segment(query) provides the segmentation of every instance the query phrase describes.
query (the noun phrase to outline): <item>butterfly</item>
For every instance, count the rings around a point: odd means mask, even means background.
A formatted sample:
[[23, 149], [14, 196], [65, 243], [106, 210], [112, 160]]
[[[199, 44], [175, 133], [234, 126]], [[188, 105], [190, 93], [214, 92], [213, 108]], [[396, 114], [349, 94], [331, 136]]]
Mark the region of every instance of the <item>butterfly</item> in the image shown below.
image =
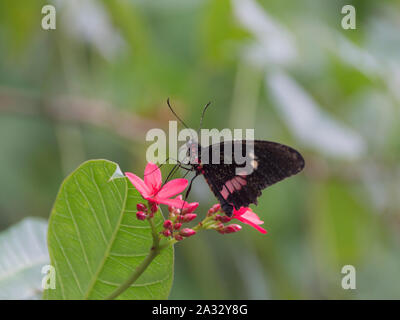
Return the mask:
[[[191, 189], [192, 183], [197, 176], [203, 175], [207, 183], [221, 205], [222, 209], [228, 217], [232, 216], [234, 208], [238, 210], [242, 207], [247, 207], [251, 204], [257, 205], [257, 200], [261, 195], [263, 189], [302, 171], [305, 165], [304, 159], [300, 153], [291, 147], [275, 142], [260, 140], [239, 140], [225, 141], [205, 147], [201, 146], [197, 141], [191, 139], [186, 143], [189, 166], [186, 170], [195, 172], [185, 196], [186, 199]], [[207, 104], [203, 111], [200, 123], [201, 128], [205, 112], [210, 104]], [[167, 100], [168, 106], [177, 118], [186, 126], [184, 122], [177, 116]]]

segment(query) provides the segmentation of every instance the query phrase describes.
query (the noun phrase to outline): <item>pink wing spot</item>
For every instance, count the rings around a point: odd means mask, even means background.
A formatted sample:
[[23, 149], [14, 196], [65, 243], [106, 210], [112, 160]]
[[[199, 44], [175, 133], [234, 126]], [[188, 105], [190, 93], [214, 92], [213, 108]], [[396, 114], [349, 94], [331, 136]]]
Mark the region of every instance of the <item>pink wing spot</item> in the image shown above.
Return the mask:
[[233, 193], [234, 191], [238, 191], [244, 186], [248, 183], [247, 182], [245, 179], [239, 177], [235, 177], [228, 181], [227, 181], [223, 187], [220, 192], [223, 198], [226, 199], [228, 198], [229, 194]]
[[236, 190], [240, 190], [242, 187], [241, 180], [240, 182], [239, 178], [236, 177], [231, 180]]
[[228, 189], [230, 192], [231, 193], [233, 193], [235, 190], [235, 188], [233, 184], [232, 180], [230, 180], [226, 182], [225, 185]]
[[222, 196], [226, 201], [227, 197], [228, 199], [229, 193], [225, 185], [224, 185], [221, 191], [220, 192]]
[[247, 183], [246, 179], [242, 177], [235, 177], [235, 179], [240, 185], [239, 190], [243, 185], [244, 187]]

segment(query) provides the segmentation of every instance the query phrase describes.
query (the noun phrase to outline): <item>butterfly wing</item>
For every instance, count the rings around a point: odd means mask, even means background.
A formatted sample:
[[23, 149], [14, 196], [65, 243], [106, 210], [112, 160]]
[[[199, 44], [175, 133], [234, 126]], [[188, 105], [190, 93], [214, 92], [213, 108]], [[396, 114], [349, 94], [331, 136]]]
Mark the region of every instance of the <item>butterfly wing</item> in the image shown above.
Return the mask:
[[[300, 153], [290, 147], [274, 142], [256, 140], [252, 141], [241, 140], [239, 141], [229, 141], [202, 148], [201, 160], [204, 176], [211, 189], [221, 204], [223, 209], [228, 216], [232, 215], [233, 208], [247, 207], [251, 203], [257, 204], [257, 198], [261, 195], [261, 191], [267, 187], [286, 178], [296, 174], [304, 168], [304, 160]], [[207, 163], [202, 162], [206, 157]]]

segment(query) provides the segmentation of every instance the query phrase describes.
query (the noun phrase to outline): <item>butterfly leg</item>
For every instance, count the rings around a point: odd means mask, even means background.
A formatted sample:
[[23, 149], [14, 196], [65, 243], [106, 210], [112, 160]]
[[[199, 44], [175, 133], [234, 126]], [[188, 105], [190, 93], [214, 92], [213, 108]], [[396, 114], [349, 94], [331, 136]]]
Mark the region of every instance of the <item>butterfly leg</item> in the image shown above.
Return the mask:
[[[194, 181], [197, 176], [199, 176], [199, 173], [196, 173], [196, 174], [191, 180], [189, 184], [189, 186], [186, 192], [183, 200], [186, 202], [187, 199], [191, 190], [193, 181]], [[181, 208], [181, 212], [183, 209], [183, 205]]]
[[[181, 163], [177, 163], [179, 164], [175, 165], [173, 169], [172, 168], [168, 175], [166, 179], [163, 184], [164, 185], [165, 185], [177, 170], [179, 168], [183, 169], [187, 171], [187, 173], [191, 171], [193, 171], [193, 169], [192, 168], [188, 168], [184, 167]], [[186, 177], [186, 174], [185, 175]]]
[[192, 184], [196, 177], [200, 175], [197, 173], [191, 180], [188, 188], [185, 194], [184, 201], [186, 201], [187, 197], [188, 197], [192, 187]]

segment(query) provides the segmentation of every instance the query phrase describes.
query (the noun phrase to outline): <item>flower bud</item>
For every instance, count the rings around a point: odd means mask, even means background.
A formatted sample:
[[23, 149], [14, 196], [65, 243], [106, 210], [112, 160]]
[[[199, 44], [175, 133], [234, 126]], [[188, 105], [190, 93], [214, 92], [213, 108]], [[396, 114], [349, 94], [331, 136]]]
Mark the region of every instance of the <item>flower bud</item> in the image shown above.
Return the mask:
[[185, 214], [183, 217], [182, 215], [180, 221], [181, 219], [181, 221], [186, 223], [191, 221], [195, 219], [197, 216], [197, 214], [193, 213], [189, 213]]
[[179, 241], [183, 240], [183, 237], [181, 235], [177, 234], [173, 237], [178, 241]]
[[214, 205], [208, 210], [207, 215], [208, 216], [210, 216], [219, 211], [221, 207], [220, 204], [216, 204]]
[[216, 223], [213, 227], [214, 229], [221, 230], [225, 228], [225, 227], [222, 222], [220, 222]]
[[240, 225], [236, 224], [232, 224], [227, 226], [223, 229], [224, 231], [224, 233], [232, 233], [240, 231], [243, 228]]
[[136, 214], [137, 219], [140, 220], [145, 220], [146, 218], [146, 213], [145, 213], [142, 211], [138, 211]]
[[208, 217], [213, 215], [215, 213], [211, 207], [207, 212], [206, 216]]
[[156, 203], [153, 202], [151, 205], [151, 211], [153, 214], [158, 211], [158, 207]]
[[224, 234], [225, 232], [225, 227], [223, 223], [219, 221], [218, 223], [214, 225], [214, 229], [218, 231], [219, 233]]
[[165, 230], [161, 233], [166, 237], [170, 237], [172, 234], [170, 230], [168, 229]]
[[225, 215], [221, 216], [220, 216], [219, 220], [223, 223], [226, 223], [232, 220], [232, 218]]
[[192, 229], [189, 228], [185, 228], [180, 231], [180, 235], [184, 237], [189, 237], [195, 235], [193, 234], [197, 234], [195, 233], [197, 232]]
[[146, 205], [142, 203], [138, 203], [136, 206], [136, 207], [138, 211], [146, 211], [147, 209]]
[[172, 221], [170, 220], [165, 220], [163, 224], [163, 227], [166, 229], [171, 229], [173, 225]]
[[193, 203], [189, 203], [187, 207], [182, 210], [182, 214], [184, 214], [191, 213], [195, 211], [199, 205], [199, 203], [195, 202]]
[[183, 224], [178, 222], [174, 224], [174, 228], [175, 230], [179, 230], [181, 227], [182, 225]]
[[217, 204], [213, 205], [212, 208], [214, 211], [214, 212], [218, 212], [220, 210], [221, 206], [218, 202]]

